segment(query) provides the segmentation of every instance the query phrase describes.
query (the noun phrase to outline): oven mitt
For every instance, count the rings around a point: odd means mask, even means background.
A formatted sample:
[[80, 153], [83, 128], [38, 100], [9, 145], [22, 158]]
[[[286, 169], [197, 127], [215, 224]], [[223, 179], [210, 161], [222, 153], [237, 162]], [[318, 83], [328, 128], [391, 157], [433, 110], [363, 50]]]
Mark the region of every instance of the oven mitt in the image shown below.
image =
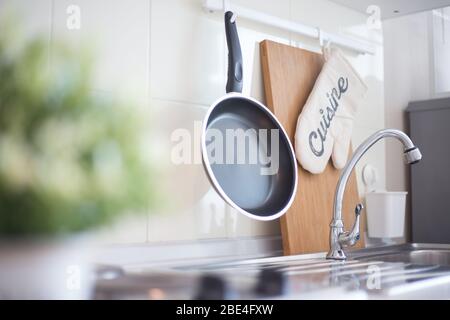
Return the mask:
[[314, 174], [323, 172], [331, 156], [335, 167], [340, 170], [345, 166], [349, 150], [353, 124], [353, 120], [367, 90], [366, 85], [343, 55], [338, 48], [325, 48], [324, 53], [325, 63], [298, 119], [295, 136], [295, 150], [297, 159], [304, 169]]

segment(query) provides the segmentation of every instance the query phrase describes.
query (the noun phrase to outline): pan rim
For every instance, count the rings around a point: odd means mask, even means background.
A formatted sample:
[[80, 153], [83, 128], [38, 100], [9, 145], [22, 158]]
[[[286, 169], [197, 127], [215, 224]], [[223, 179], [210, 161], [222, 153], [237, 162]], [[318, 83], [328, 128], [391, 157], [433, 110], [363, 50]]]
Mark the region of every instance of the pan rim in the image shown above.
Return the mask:
[[[240, 213], [252, 219], [263, 221], [269, 221], [274, 220], [284, 215], [291, 206], [296, 196], [298, 184], [298, 174], [297, 163], [293, 147], [288, 135], [284, 128], [272, 112], [263, 104], [255, 99], [236, 92], [231, 92], [217, 99], [209, 108], [203, 120], [201, 138], [201, 147], [202, 159], [209, 178], [212, 183], [214, 188], [222, 198], [226, 202]], [[257, 105], [264, 110], [281, 130], [287, 142], [289, 152], [293, 161], [294, 173], [294, 185], [289, 200], [281, 210], [274, 214], [267, 216], [259, 216], [245, 210], [235, 203], [226, 193], [220, 185], [215, 176], [212, 170], [207, 153], [206, 138], [207, 124], [211, 114], [215, 107], [223, 101], [231, 98], [240, 98], [251, 102]]]

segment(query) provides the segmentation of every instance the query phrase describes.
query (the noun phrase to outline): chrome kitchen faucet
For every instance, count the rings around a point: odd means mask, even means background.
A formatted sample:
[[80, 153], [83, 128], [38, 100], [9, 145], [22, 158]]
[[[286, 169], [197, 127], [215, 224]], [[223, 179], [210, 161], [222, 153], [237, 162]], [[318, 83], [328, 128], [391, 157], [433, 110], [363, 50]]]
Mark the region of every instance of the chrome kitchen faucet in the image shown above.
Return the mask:
[[366, 139], [355, 151], [352, 157], [346, 164], [338, 181], [335, 193], [333, 213], [333, 218], [330, 225], [330, 250], [327, 255], [327, 259], [344, 260], [347, 258], [343, 248], [353, 246], [360, 238], [360, 213], [363, 208], [362, 204], [358, 204], [355, 209], [356, 219], [350, 232], [345, 232], [342, 217], [342, 205], [345, 188], [349, 177], [353, 169], [362, 156], [378, 141], [383, 138], [390, 137], [398, 139], [403, 143], [404, 147], [405, 162], [408, 164], [414, 164], [420, 161], [422, 157], [420, 150], [416, 147], [408, 136], [403, 131], [392, 129], [387, 129], [378, 131]]

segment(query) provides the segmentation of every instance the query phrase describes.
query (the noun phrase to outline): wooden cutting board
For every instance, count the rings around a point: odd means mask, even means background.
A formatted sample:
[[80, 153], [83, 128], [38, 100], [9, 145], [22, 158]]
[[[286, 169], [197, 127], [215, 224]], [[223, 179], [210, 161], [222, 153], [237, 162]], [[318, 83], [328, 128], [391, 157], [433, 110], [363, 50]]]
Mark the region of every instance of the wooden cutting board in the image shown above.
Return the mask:
[[[266, 40], [260, 43], [261, 59], [267, 105], [285, 128], [293, 145], [297, 119], [311, 91], [324, 63], [323, 55]], [[306, 171], [298, 164], [298, 192], [290, 209], [281, 219], [281, 229], [284, 255], [329, 251], [329, 227], [332, 217], [335, 188], [341, 172], [335, 169], [330, 161], [322, 174], [314, 175]], [[357, 189], [356, 176], [354, 172], [349, 179], [344, 197], [343, 212], [343, 218], [347, 231], [353, 223], [355, 206], [360, 202]], [[364, 219], [361, 228], [361, 239], [356, 247], [364, 247], [363, 232]]]

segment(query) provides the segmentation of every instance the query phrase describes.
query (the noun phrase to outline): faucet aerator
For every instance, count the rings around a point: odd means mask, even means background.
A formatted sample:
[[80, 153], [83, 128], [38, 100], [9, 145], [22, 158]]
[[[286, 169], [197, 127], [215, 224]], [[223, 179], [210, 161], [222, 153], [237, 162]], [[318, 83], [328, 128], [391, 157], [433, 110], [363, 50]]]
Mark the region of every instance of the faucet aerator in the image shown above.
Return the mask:
[[412, 165], [419, 162], [422, 158], [422, 155], [420, 151], [417, 147], [414, 146], [414, 147], [407, 149], [404, 151], [406, 163]]

